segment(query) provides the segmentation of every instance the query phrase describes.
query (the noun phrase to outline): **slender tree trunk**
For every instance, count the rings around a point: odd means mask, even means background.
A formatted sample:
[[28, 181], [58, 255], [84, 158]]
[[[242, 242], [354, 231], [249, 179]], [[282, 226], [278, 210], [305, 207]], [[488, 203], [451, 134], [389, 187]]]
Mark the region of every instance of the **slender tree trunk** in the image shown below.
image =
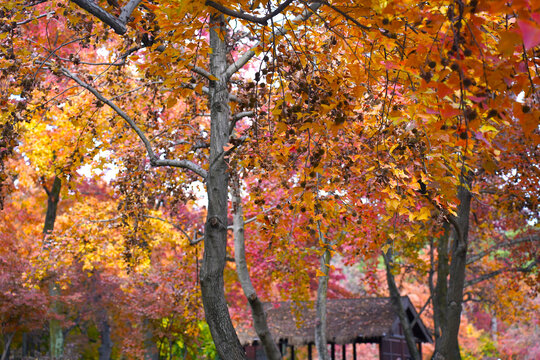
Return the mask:
[[319, 360], [328, 360], [326, 329], [327, 325], [327, 294], [331, 255], [329, 247], [330, 245], [321, 230], [320, 221], [317, 222], [318, 227], [319, 237], [321, 241], [325, 246], [325, 250], [321, 256], [320, 263], [320, 270], [325, 276], [318, 276], [318, 283], [316, 305], [316, 314], [317, 318], [315, 330], [315, 343], [319, 356]]
[[233, 175], [232, 194], [232, 200], [234, 216], [233, 219], [233, 225], [236, 269], [241, 286], [246, 297], [250, 305], [255, 330], [264, 348], [268, 360], [281, 360], [281, 353], [268, 327], [265, 310], [262, 303], [258, 297], [250, 278], [245, 256], [244, 216], [241, 200], [239, 179], [237, 175]]
[[460, 202], [458, 209], [457, 217], [454, 217], [452, 222], [453, 228], [453, 241], [451, 247], [451, 257], [449, 269], [448, 289], [445, 306], [446, 315], [444, 318], [445, 323], [441, 334], [440, 343], [436, 345], [436, 349], [433, 358], [437, 360], [441, 359], [448, 360], [461, 360], [458, 338], [461, 318], [463, 295], [463, 291], [465, 283], [465, 274], [467, 261], [468, 239], [470, 207], [472, 195], [468, 189], [470, 182], [464, 177], [462, 177], [462, 184], [458, 189], [458, 198]]
[[209, 89], [211, 120], [210, 149], [210, 165], [208, 171], [207, 182], [208, 210], [204, 238], [204, 252], [200, 274], [201, 291], [205, 314], [217, 351], [221, 359], [245, 359], [245, 352], [240, 343], [231, 320], [225, 296], [223, 275], [226, 259], [226, 248], [228, 217], [228, 168], [223, 149], [227, 146], [229, 139], [229, 123], [230, 117], [228, 81], [223, 75], [227, 66], [227, 47], [224, 40], [227, 32], [224, 16], [220, 14], [215, 14], [210, 17], [210, 46], [212, 50], [210, 57], [210, 71], [218, 80], [211, 81]]
[[12, 340], [15, 334], [14, 332], [7, 334], [4, 338], [4, 348], [0, 360], [8, 360], [10, 355], [10, 348]]
[[[61, 179], [56, 175], [53, 184], [50, 190], [45, 187], [48, 196], [47, 201], [47, 208], [43, 232], [45, 239], [45, 245], [49, 246], [47, 238], [54, 229], [61, 187]], [[50, 355], [52, 359], [61, 359], [63, 356], [63, 342], [64, 342], [62, 330], [60, 323], [58, 319], [51, 319], [49, 322], [49, 332], [50, 338], [49, 345]], [[53, 278], [49, 286], [49, 294], [52, 298], [51, 303], [51, 309], [54, 314], [59, 314], [61, 310], [60, 305], [56, 298], [59, 296], [60, 292], [58, 287]]]
[[422, 360], [416, 344], [411, 325], [402, 302], [400, 293], [395, 281], [395, 277], [392, 273], [392, 250], [390, 247], [387, 253], [383, 253], [386, 270], [386, 274], [392, 306], [397, 313], [401, 323], [405, 338], [410, 354], [414, 360]]
[[437, 278], [435, 287], [432, 293], [432, 300], [434, 315], [434, 328], [436, 352], [440, 352], [442, 333], [446, 333], [446, 325], [447, 311], [446, 307], [448, 286], [448, 279], [447, 279], [449, 271], [448, 262], [448, 247], [450, 231], [450, 224], [446, 221], [443, 225], [444, 231], [443, 235], [438, 239], [437, 250], [438, 255], [437, 266]]
[[100, 309], [99, 323], [98, 325], [101, 341], [100, 346], [98, 350], [99, 354], [99, 360], [110, 360], [112, 351], [113, 344], [111, 340], [111, 329], [108, 320], [107, 312], [105, 308]]

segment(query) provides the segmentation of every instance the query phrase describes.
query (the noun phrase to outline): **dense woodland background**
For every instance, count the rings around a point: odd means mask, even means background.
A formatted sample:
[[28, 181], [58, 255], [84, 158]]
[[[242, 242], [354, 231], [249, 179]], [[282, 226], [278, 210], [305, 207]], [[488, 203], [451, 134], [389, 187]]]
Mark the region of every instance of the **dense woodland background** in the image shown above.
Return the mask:
[[279, 358], [259, 307], [261, 301], [313, 300], [322, 324], [316, 335], [320, 359], [325, 358], [324, 315], [326, 298], [408, 295], [436, 340], [423, 354], [425, 359], [539, 359], [539, 306], [540, 90], [540, 4], [533, 0], [439, 0], [424, 2], [373, 0], [284, 1], [100, 0], [3, 0], [0, 5], [0, 359], [15, 358], [152, 359], [245, 359], [233, 327], [254, 324], [271, 359]]

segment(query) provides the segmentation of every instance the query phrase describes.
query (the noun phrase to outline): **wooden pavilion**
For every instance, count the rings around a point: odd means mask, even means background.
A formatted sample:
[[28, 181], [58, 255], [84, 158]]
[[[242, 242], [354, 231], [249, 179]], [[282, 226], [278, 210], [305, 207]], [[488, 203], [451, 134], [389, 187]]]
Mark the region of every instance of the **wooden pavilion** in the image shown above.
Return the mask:
[[[331, 359], [336, 359], [336, 345], [341, 348], [341, 359], [346, 359], [347, 345], [352, 345], [352, 360], [362, 359], [361, 354], [357, 354], [356, 344], [363, 343], [379, 343], [379, 359], [384, 360], [401, 360], [410, 359], [409, 351], [404, 338], [399, 318], [393, 307], [389, 298], [358, 298], [356, 299], [329, 299], [327, 303], [327, 341], [330, 347]], [[291, 360], [295, 360], [295, 347], [308, 346], [307, 352], [308, 360], [312, 360], [316, 319], [315, 307], [313, 303], [306, 303], [294, 304], [290, 302], [280, 302], [278, 303], [265, 303], [268, 324], [283, 354], [289, 353]], [[413, 332], [420, 354], [422, 350], [421, 343], [433, 342], [429, 333], [409, 299], [406, 295], [401, 298], [409, 320], [413, 326]], [[238, 331], [240, 340], [246, 350], [247, 358], [251, 360], [262, 360], [266, 359], [265, 353], [253, 328], [243, 328]]]

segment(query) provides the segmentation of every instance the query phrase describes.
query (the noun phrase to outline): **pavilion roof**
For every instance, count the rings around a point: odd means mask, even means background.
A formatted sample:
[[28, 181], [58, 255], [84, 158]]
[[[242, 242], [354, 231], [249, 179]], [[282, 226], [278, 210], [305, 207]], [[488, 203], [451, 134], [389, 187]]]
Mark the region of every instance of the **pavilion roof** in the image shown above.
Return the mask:
[[[380, 298], [332, 299], [327, 299], [327, 341], [339, 344], [358, 342], [377, 342], [383, 337], [396, 332], [399, 319], [391, 304], [390, 298]], [[302, 345], [314, 343], [314, 334], [316, 323], [316, 312], [314, 302], [278, 302], [264, 304], [267, 314], [267, 320], [275, 341], [286, 341], [291, 345]], [[408, 297], [402, 297], [402, 301], [409, 315], [410, 320], [417, 319], [413, 331], [418, 340], [422, 342], [431, 342], [430, 335], [421, 320], [418, 316]], [[259, 340], [253, 328], [242, 328], [237, 329], [240, 340], [243, 345], [251, 344]]]

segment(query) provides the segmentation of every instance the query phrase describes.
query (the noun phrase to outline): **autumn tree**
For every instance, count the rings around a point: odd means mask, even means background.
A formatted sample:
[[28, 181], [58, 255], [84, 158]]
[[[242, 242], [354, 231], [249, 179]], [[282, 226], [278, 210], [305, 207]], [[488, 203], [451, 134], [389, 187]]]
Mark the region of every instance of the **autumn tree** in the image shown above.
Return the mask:
[[[206, 318], [221, 358], [244, 358], [231, 322], [223, 289], [228, 221], [228, 185], [232, 158], [238, 158], [235, 170], [243, 169], [275, 183], [294, 202], [286, 206], [293, 214], [306, 213], [312, 218], [299, 215], [281, 222], [277, 211], [262, 218], [268, 229], [283, 227], [269, 243], [279, 243], [275, 251], [286, 255], [287, 241], [304, 232], [296, 228], [306, 220], [312, 239], [317, 239], [315, 256], [331, 250], [325, 235], [340, 238], [330, 225], [341, 224], [344, 235], [339, 245], [357, 249], [353, 253], [363, 260], [372, 251], [391, 245], [391, 236], [374, 236], [365, 241], [352, 241], [363, 232], [375, 233], [381, 220], [390, 222], [401, 217], [420, 222], [434, 216], [453, 230], [449, 292], [441, 298], [449, 313], [436, 352], [445, 359], [459, 358], [458, 337], [467, 259], [470, 205], [481, 167], [494, 169], [490, 161], [500, 155], [493, 130], [503, 129], [517, 119], [523, 130], [523, 137], [538, 145], [537, 75], [535, 48], [538, 44], [538, 11], [533, 2], [440, 1], [418, 4], [405, 1], [303, 2], [287, 1], [279, 4], [195, 2], [173, 4], [134, 0], [121, 4], [76, 0], [67, 4], [26, 4], [14, 0], [1, 10], [16, 22], [3, 22], [2, 56], [6, 66], [2, 80], [14, 85], [2, 99], [3, 159], [11, 155], [24, 119], [43, 115], [43, 103], [62, 108], [75, 95], [90, 99], [85, 110], [99, 112], [110, 121], [110, 129], [99, 125], [85, 143], [113, 147], [128, 146], [130, 171], [156, 167], [181, 168], [189, 173], [164, 170], [172, 183], [205, 181], [208, 201], [200, 279]], [[135, 244], [144, 211], [133, 211], [126, 223]], [[252, 82], [235, 74], [252, 60], [256, 69]], [[37, 27], [50, 19], [61, 19], [62, 28]], [[253, 189], [252, 200], [260, 202], [264, 195]], [[134, 133], [143, 146], [133, 144]], [[379, 214], [371, 209], [382, 206]]]

